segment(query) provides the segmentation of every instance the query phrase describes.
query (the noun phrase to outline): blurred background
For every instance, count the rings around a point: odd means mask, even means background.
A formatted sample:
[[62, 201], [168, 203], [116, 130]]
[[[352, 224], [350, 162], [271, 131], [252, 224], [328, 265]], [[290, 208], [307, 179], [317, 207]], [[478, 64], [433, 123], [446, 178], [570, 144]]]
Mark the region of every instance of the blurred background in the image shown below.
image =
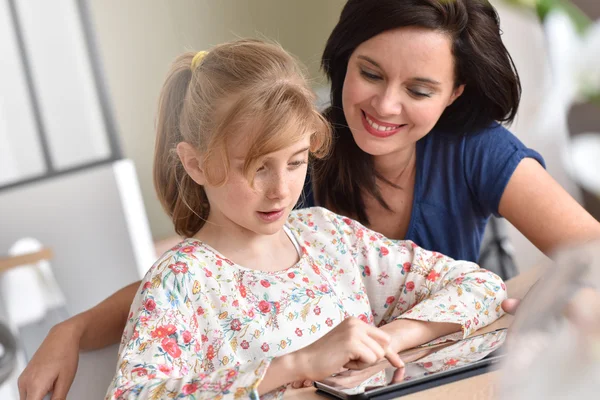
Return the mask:
[[[262, 0], [247, 1], [237, 0], [127, 0], [0, 0], [0, 185], [0, 319], [19, 335], [18, 367], [0, 391], [2, 400], [15, 397], [16, 376], [54, 323], [90, 307], [122, 287], [140, 278], [155, 260], [177, 238], [154, 193], [151, 174], [154, 145], [154, 117], [160, 87], [173, 59], [183, 51], [206, 49], [215, 44], [242, 37], [274, 38], [306, 65], [319, 100], [326, 103], [329, 89], [318, 68], [321, 53], [345, 0], [308, 0], [296, 1]], [[551, 62], [552, 46], [536, 12], [532, 8], [514, 7], [509, 1], [492, 0], [500, 14], [503, 37], [522, 79], [523, 95], [517, 121], [509, 128], [527, 145], [537, 150], [546, 158], [548, 172], [599, 219], [598, 197], [579, 184], [568, 157], [573, 135], [600, 131], [599, 107], [585, 102], [567, 105], [564, 112], [556, 109], [556, 79]], [[524, 271], [546, 258], [508, 223], [503, 228], [518, 270]], [[596, 0], [573, 0], [592, 21], [600, 18], [600, 3]], [[600, 167], [584, 163], [582, 169], [598, 173]], [[74, 390], [86, 379], [78, 377]], [[114, 368], [103, 375], [111, 378]], [[100, 378], [99, 387], [107, 384]]]

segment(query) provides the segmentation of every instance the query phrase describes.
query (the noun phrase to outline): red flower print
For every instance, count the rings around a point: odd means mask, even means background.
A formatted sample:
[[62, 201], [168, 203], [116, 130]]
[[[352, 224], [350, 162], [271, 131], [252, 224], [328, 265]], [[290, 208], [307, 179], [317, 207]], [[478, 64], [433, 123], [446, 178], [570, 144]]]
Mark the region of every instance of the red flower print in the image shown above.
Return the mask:
[[467, 328], [467, 330], [470, 326], [471, 325], [471, 321], [469, 320], [468, 319], [465, 323], [465, 328]]
[[250, 309], [247, 314], [249, 318], [253, 319], [255, 315], [253, 310], [251, 309]]
[[160, 364], [158, 368], [159, 370], [160, 371], [165, 374], [169, 376], [172, 371], [172, 367], [169, 366], [164, 364]]
[[435, 282], [440, 276], [440, 274], [435, 271], [432, 270], [428, 275], [427, 278], [428, 281]]
[[153, 284], [149, 281], [145, 283], [143, 287], [143, 290], [149, 289], [152, 285]]
[[210, 360], [212, 360], [215, 356], [216, 355], [214, 349], [213, 345], [209, 345], [207, 351], [206, 357]]
[[196, 392], [198, 388], [197, 384], [193, 383], [191, 384], [187, 384], [182, 387], [182, 393], [186, 395], [188, 395], [192, 394]]
[[249, 347], [249, 343], [245, 340], [243, 340], [240, 345], [241, 348], [245, 350], [247, 350]]
[[217, 266], [221, 267], [222, 265], [222, 260], [217, 260], [216, 263]]
[[181, 251], [188, 254], [194, 252], [194, 247], [192, 246], [186, 246], [182, 248]]
[[313, 227], [314, 226], [314, 222], [310, 221], [308, 224], [309, 227]]
[[200, 316], [204, 314], [204, 310], [200, 305], [197, 310], [197, 314], [200, 315]]
[[262, 344], [261, 348], [263, 352], [268, 352], [270, 347], [269, 346], [266, 342]]
[[301, 329], [299, 328], [298, 327], [295, 331], [295, 332], [298, 337], [302, 337], [303, 335], [303, 333]]
[[477, 317], [476, 318], [475, 316], [473, 320], [475, 325], [478, 325], [479, 323], [479, 321]]
[[163, 338], [173, 334], [176, 332], [176, 328], [174, 325], [170, 324], [169, 325], [165, 325], [157, 327], [155, 330], [151, 332], [151, 337], [154, 338]]
[[405, 273], [406, 273], [410, 272], [411, 268], [411, 263], [409, 262], [405, 262], [403, 265], [403, 269]]
[[139, 338], [139, 332], [136, 328], [136, 330], [134, 330], [134, 332], [132, 336], [132, 340], [137, 340], [135, 339]]
[[321, 311], [320, 307], [318, 306], [317, 305], [314, 309], [315, 316], [316, 315], [320, 315]]
[[221, 302], [226, 302], [227, 298], [224, 294], [223, 296], [220, 297]]
[[238, 300], [234, 300], [232, 303], [232, 306], [237, 308], [238, 306], [239, 308], [239, 302]]
[[206, 278], [207, 277], [211, 277], [212, 276], [212, 272], [210, 270], [206, 269], [204, 269], [205, 273]]
[[389, 250], [385, 247], [382, 246], [379, 250], [379, 253], [381, 257], [385, 256], [389, 254]]
[[423, 364], [423, 367], [427, 368], [431, 368], [433, 364], [432, 362], [427, 362]]
[[369, 266], [365, 266], [364, 269], [364, 273], [366, 276], [370, 276], [371, 275], [371, 271]]
[[346, 225], [351, 225], [352, 221], [351, 219], [347, 218], [343, 218], [344, 223], [348, 224]]
[[475, 279], [478, 284], [482, 284], [486, 282], [486, 280], [479, 278], [477, 278]]
[[208, 342], [208, 338], [207, 336], [203, 334], [202, 336], [201, 334], [201, 340], [203, 343]]
[[318, 275], [320, 275], [320, 270], [316, 264], [312, 264], [312, 268], [314, 272]]
[[333, 320], [332, 322], [331, 318], [327, 318], [325, 322], [330, 328], [333, 324]]
[[174, 264], [169, 265], [169, 267], [175, 274], [182, 273], [187, 273], [188, 269], [186, 263], [179, 261], [181, 262], [177, 262]]
[[278, 313], [280, 312], [280, 302], [274, 302], [275, 312]]
[[271, 285], [268, 280], [261, 280], [260, 282], [263, 287], [267, 288], [271, 286]]
[[415, 283], [412, 281], [410, 281], [405, 284], [405, 287], [408, 292], [413, 291], [415, 287]]
[[268, 302], [264, 300], [263, 300], [261, 301], [260, 301], [258, 306], [260, 311], [263, 313], [267, 313], [269, 312], [271, 308], [271, 304]]
[[393, 303], [395, 299], [395, 297], [393, 296], [389, 296], [386, 300], [386, 304], [388, 304], [388, 305]]
[[241, 325], [240, 320], [236, 318], [232, 320], [230, 325], [231, 329], [231, 330], [236, 331], [240, 331], [241, 327]]
[[137, 376], [142, 377], [147, 375], [148, 373], [148, 372], [145, 368], [141, 367], [136, 368], [132, 369], [131, 373], [133, 374], [137, 374]]
[[156, 304], [154, 300], [153, 299], [149, 299], [145, 302], [144, 306], [147, 311], [151, 312], [156, 308]]
[[185, 344], [189, 344], [192, 339], [192, 334], [188, 331], [187, 330], [182, 333], [182, 337]]
[[356, 231], [356, 237], [360, 239], [362, 239], [364, 235], [364, 229], [358, 229], [360, 230]]
[[445, 362], [445, 365], [448, 365], [453, 366], [457, 364], [458, 362], [458, 360], [452, 358], [452, 359], [449, 360]]
[[181, 354], [181, 350], [174, 339], [166, 337], [162, 340], [161, 345], [162, 347], [170, 356], [174, 358], [178, 358]]
[[201, 348], [201, 345], [199, 341], [196, 341], [194, 348], [195, 353], [199, 353]]
[[364, 314], [360, 314], [358, 318], [362, 321], [366, 323], [368, 323], [368, 319]]
[[141, 318], [140, 316], [140, 322], [145, 325], [148, 321], [150, 319], [146, 316], [142, 316]]
[[456, 285], [461, 285], [464, 280], [464, 276], [461, 276], [459, 277], [454, 280], [454, 282]]
[[292, 279], [296, 276], [295, 275], [293, 272], [289, 272], [288, 275], [289, 278]]
[[319, 290], [323, 293], [327, 293], [329, 292], [329, 288], [326, 284], [322, 284], [319, 288]]
[[378, 239], [376, 237], [372, 235], [369, 239], [372, 241], [376, 241]]
[[502, 281], [501, 286], [502, 290], [506, 290], [506, 286]]
[[306, 292], [307, 296], [311, 298], [315, 298], [314, 292], [310, 289], [307, 289]]
[[418, 247], [416, 243], [412, 242], [411, 241], [411, 245], [413, 249]]
[[309, 283], [309, 281], [308, 277], [305, 277], [302, 279], [305, 283]]
[[247, 294], [245, 286], [241, 285], [239, 291], [240, 291], [240, 295], [244, 298], [245, 298]]

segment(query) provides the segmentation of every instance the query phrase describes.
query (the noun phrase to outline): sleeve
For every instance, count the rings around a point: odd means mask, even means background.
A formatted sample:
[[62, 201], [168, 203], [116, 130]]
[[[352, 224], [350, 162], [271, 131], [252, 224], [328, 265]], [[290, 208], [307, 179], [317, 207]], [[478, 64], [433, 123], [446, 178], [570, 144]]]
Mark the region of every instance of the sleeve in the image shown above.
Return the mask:
[[487, 129], [465, 138], [463, 144], [463, 157], [465, 178], [484, 215], [494, 214], [499, 217], [498, 209], [500, 200], [511, 177], [520, 162], [525, 158], [532, 158], [536, 160], [545, 168], [544, 158], [537, 152], [528, 148], [514, 135], [500, 124], [495, 123]]
[[457, 323], [461, 325], [464, 337], [496, 320], [503, 314], [500, 304], [506, 297], [506, 287], [501, 278], [471, 262], [454, 260], [439, 253], [425, 250], [410, 241], [400, 241], [387, 239], [382, 235], [366, 228], [359, 223], [347, 218], [335, 216], [333, 221], [357, 264], [358, 272], [363, 283], [373, 311], [374, 321], [378, 327], [398, 318], [405, 318], [424, 321]]
[[270, 363], [270, 359], [264, 359], [241, 365], [237, 363], [231, 367], [213, 367], [221, 359], [218, 344], [206, 346], [204, 332], [209, 332], [218, 337], [216, 331], [221, 329], [216, 322], [212, 325], [209, 319], [196, 318], [195, 309], [209, 309], [210, 305], [192, 304], [190, 297], [193, 287], [187, 265], [179, 261], [159, 272], [153, 269], [148, 273], [133, 304], [125, 332], [119, 356], [117, 371], [105, 399], [145, 399], [180, 398], [186, 399], [241, 398], [259, 398], [257, 389]]

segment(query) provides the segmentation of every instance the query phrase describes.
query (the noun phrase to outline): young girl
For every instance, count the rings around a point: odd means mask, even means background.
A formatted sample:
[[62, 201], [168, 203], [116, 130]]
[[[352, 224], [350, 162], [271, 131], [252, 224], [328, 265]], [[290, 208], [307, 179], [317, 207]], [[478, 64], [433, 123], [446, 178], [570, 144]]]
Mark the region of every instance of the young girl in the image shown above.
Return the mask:
[[163, 87], [159, 107], [154, 173], [156, 191], [183, 241], [163, 255], [147, 273], [135, 297], [122, 340], [117, 371], [107, 394], [108, 399], [141, 398], [256, 398], [263, 395], [281, 396], [289, 382], [322, 379], [345, 368], [362, 369], [386, 357], [396, 368], [403, 365], [396, 352], [454, 332], [461, 338], [497, 319], [502, 313], [500, 305], [506, 294], [502, 279], [470, 262], [455, 261], [438, 253], [426, 251], [409, 241], [392, 241], [352, 220], [318, 207], [293, 211], [302, 190], [309, 156], [323, 157], [330, 148], [331, 128], [313, 105], [313, 96], [295, 60], [277, 45], [247, 39], [217, 46], [208, 53], [184, 54], [177, 59]]

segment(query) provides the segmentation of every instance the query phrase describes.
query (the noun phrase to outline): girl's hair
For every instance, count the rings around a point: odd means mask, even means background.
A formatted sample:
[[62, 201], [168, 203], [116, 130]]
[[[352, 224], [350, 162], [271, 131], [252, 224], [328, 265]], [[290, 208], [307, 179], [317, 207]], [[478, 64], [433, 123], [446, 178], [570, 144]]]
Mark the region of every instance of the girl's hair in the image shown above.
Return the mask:
[[368, 220], [362, 198], [364, 193], [372, 195], [383, 206], [389, 209], [382, 197], [376, 183], [376, 178], [382, 179], [374, 169], [372, 156], [362, 151], [354, 141], [344, 115], [342, 103], [342, 90], [350, 56], [360, 44], [385, 31], [403, 27], [420, 27], [447, 34], [451, 39], [455, 70], [455, 86], [465, 84], [464, 93], [445, 110], [434, 128], [456, 134], [468, 134], [488, 126], [494, 121], [511, 122], [516, 114], [520, 98], [521, 88], [519, 78], [513, 62], [500, 37], [499, 17], [492, 5], [486, 0], [349, 0], [342, 11], [339, 21], [328, 40], [322, 58], [322, 66], [331, 83], [331, 105], [324, 113], [332, 124], [335, 133], [332, 154], [327, 160], [317, 162], [313, 167], [313, 180], [317, 202], [343, 214], [351, 216], [368, 225]]
[[[290, 146], [310, 134], [311, 156], [319, 158], [327, 154], [330, 146], [331, 132], [329, 125], [314, 105], [314, 96], [297, 61], [279, 45], [255, 40], [238, 40], [214, 47], [192, 69], [192, 60], [197, 53], [185, 53], [175, 60], [161, 91], [157, 117], [157, 135], [154, 159], [154, 185], [163, 207], [172, 219], [176, 232], [183, 236], [193, 236], [204, 224], [210, 209], [203, 187], [194, 182], [186, 172], [176, 152], [177, 144], [183, 141], [192, 145], [203, 154], [201, 167], [211, 185], [225, 184], [230, 170], [226, 143], [242, 134], [248, 136], [251, 143], [244, 165], [244, 173], [251, 183], [263, 156]], [[215, 176], [213, 170], [226, 172]], [[221, 168], [213, 167], [219, 163]]]

